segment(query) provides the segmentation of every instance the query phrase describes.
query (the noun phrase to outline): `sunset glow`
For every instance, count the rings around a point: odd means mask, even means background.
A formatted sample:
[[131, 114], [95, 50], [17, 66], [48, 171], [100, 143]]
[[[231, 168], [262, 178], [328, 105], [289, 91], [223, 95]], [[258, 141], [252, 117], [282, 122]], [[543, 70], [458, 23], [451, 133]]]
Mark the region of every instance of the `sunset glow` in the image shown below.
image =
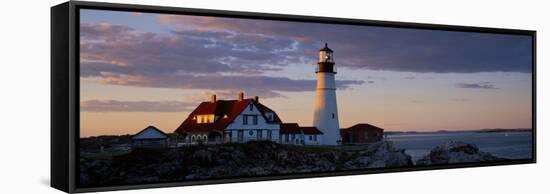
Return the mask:
[[359, 123], [369, 123], [388, 130], [410, 131], [465, 130], [492, 128], [532, 128], [532, 99], [531, 36], [376, 27], [329, 24], [174, 15], [93, 10], [82, 10], [80, 16], [80, 133], [82, 137], [102, 135], [134, 134], [151, 124], [168, 133], [172, 133], [200, 102], [209, 100], [211, 94], [216, 94], [221, 99], [231, 100], [237, 98], [237, 93], [244, 91], [246, 99], [258, 95], [261, 102], [277, 112], [284, 122], [295, 122], [305, 126], [312, 125], [316, 82], [315, 67], [319, 50], [326, 41], [334, 51], [337, 72], [336, 82], [340, 128]]

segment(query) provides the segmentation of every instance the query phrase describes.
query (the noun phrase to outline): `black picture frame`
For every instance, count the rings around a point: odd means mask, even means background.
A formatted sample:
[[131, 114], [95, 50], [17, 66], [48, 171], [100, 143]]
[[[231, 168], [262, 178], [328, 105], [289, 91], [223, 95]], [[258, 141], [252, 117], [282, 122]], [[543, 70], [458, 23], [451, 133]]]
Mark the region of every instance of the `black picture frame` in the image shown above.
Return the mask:
[[[124, 4], [76, 1], [71, 1], [51, 7], [51, 186], [67, 193], [152, 188], [212, 184], [306, 178], [332, 176], [355, 175], [426, 170], [431, 170], [489, 166], [536, 163], [536, 40], [536, 31], [528, 30], [489, 28], [415, 23], [382, 21], [293, 15], [213, 10]], [[224, 17], [258, 19], [340, 24], [376, 26], [436, 30], [487, 33], [527, 35], [532, 37], [532, 147], [532, 158], [528, 159], [492, 162], [454, 164], [361, 170], [287, 175], [277, 175], [236, 178], [150, 184], [99, 187], [91, 188], [78, 188], [79, 136], [79, 42], [79, 10], [83, 8], [88, 9], [144, 12]]]

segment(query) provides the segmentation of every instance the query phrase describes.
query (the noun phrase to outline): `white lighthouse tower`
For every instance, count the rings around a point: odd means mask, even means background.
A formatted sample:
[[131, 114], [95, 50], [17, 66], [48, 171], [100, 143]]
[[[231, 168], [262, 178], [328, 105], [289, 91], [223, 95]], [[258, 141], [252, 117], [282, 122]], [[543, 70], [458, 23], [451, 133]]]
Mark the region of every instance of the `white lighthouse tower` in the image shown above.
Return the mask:
[[340, 135], [336, 94], [335, 76], [336, 72], [334, 69], [334, 64], [333, 52], [325, 42], [325, 48], [320, 49], [318, 66], [316, 70], [317, 83], [316, 88], [316, 95], [314, 107], [314, 114], [313, 125], [323, 132], [322, 144], [331, 145], [336, 145], [339, 143]]

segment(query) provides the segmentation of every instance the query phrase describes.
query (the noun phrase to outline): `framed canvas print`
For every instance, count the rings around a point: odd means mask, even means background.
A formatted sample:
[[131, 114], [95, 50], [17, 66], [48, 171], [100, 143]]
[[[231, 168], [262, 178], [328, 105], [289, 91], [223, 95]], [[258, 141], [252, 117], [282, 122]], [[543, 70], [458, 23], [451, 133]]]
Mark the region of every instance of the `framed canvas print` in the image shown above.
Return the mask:
[[536, 162], [535, 31], [395, 22], [228, 11], [72, 1], [52, 7], [51, 39], [52, 99], [51, 141], [52, 145], [52, 187], [68, 192], [80, 192], [316, 177], [532, 163]]

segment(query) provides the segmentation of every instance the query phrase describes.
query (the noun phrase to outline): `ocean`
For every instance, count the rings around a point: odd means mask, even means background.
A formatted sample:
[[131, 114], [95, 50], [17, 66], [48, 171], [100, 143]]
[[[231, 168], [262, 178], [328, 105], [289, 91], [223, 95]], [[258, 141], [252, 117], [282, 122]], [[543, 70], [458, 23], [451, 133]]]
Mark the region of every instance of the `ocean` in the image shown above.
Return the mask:
[[436, 146], [452, 140], [459, 141], [476, 145], [481, 151], [490, 153], [496, 156], [512, 159], [532, 159], [532, 132], [497, 132], [489, 133], [467, 132], [428, 132], [426, 133], [414, 133], [392, 134], [387, 135], [386, 139], [392, 141], [395, 147], [406, 149], [406, 153], [411, 155], [413, 162], [430, 153], [430, 150]]

